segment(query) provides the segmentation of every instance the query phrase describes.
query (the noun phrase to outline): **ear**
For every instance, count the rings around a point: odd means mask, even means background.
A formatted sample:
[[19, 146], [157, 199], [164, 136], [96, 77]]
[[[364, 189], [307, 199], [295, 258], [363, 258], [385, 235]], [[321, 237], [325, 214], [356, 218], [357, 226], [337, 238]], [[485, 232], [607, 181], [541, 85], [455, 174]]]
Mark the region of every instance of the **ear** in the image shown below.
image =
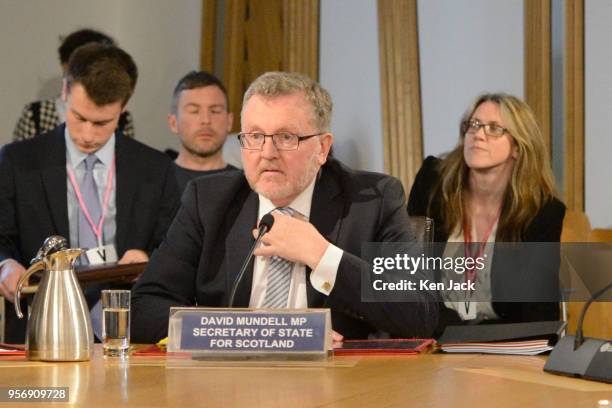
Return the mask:
[[319, 137], [319, 141], [321, 145], [321, 149], [319, 155], [319, 165], [323, 165], [327, 160], [331, 147], [333, 143], [333, 133], [327, 132], [320, 136]]
[[513, 159], [517, 160], [519, 156], [519, 147], [515, 140], [514, 142], [513, 140], [512, 149], [512, 153], [511, 155]]
[[174, 134], [178, 134], [177, 121], [177, 119], [175, 114], [168, 114], [167, 119], [169, 128]]
[[233, 119], [234, 117], [232, 112], [228, 112], [227, 117], [227, 126], [226, 131], [227, 133], [231, 133], [232, 128], [233, 124]]
[[61, 94], [61, 98], [63, 102], [67, 102], [68, 93], [68, 89], [67, 80], [64, 78], [62, 81], [62, 87]]

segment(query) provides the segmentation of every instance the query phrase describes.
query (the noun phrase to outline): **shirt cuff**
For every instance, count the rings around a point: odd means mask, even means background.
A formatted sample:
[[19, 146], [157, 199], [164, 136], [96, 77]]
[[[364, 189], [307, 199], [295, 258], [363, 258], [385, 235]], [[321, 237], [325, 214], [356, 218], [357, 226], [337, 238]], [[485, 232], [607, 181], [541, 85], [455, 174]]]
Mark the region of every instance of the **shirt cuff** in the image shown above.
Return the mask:
[[324, 254], [316, 268], [310, 273], [310, 282], [314, 289], [328, 297], [334, 286], [340, 262], [344, 251], [330, 243]]

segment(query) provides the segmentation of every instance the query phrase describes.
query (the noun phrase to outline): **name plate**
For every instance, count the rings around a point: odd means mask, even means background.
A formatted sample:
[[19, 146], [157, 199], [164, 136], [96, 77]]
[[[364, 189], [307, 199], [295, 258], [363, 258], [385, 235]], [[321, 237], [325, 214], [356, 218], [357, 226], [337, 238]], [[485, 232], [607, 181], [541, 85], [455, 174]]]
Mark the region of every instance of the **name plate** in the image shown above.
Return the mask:
[[188, 352], [197, 357], [250, 357], [277, 358], [283, 356], [297, 357], [302, 356], [307, 360], [326, 357], [331, 346], [331, 318], [329, 309], [244, 309], [212, 308], [189, 308], [182, 307], [170, 309], [168, 352]]

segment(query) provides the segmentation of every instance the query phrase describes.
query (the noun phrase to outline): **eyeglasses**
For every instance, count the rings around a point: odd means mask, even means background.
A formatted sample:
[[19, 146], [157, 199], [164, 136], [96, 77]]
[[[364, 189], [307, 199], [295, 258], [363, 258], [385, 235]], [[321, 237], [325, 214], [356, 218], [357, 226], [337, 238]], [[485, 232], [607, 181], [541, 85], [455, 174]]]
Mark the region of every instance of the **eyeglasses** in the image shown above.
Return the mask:
[[498, 138], [504, 135], [504, 133], [508, 132], [508, 129], [498, 125], [499, 124], [491, 123], [485, 124], [481, 123], [477, 120], [469, 120], [462, 123], [462, 134], [473, 134], [477, 133], [480, 128], [484, 128], [485, 136]]
[[300, 142], [316, 136], [322, 135], [324, 133], [320, 133], [309, 135], [299, 136], [294, 134], [286, 133], [271, 134], [271, 135], [260, 133], [239, 133], [237, 136], [241, 146], [243, 149], [254, 150], [262, 150], [266, 139], [268, 137], [272, 138], [272, 141], [277, 150], [297, 150]]

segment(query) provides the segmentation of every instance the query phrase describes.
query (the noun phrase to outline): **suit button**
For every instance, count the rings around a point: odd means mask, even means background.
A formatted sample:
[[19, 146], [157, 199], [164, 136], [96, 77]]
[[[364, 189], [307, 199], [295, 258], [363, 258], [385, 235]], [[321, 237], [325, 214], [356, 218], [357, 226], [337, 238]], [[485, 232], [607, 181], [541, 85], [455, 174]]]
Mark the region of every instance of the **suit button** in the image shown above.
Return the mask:
[[329, 292], [331, 289], [331, 284], [329, 282], [325, 282], [324, 284], [323, 282], [323, 289], [327, 292]]

